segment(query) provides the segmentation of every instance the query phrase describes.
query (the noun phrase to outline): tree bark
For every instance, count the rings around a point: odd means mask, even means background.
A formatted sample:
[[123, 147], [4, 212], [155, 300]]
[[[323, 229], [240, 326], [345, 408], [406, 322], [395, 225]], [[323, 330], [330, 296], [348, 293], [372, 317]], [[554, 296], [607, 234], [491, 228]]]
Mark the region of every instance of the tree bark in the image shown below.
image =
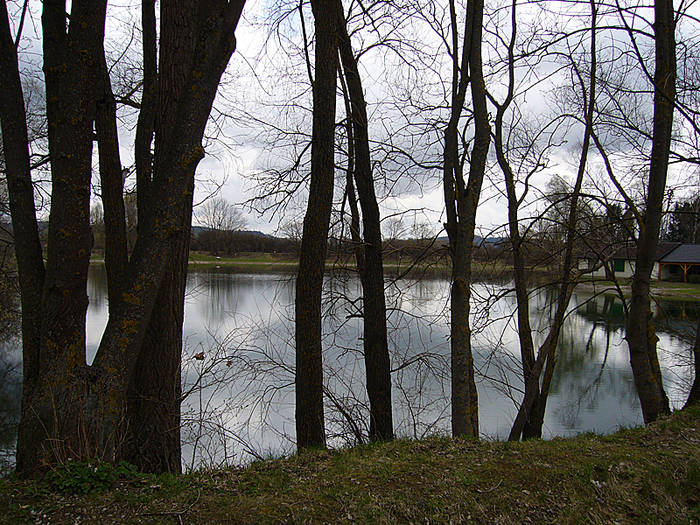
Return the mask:
[[143, 41], [142, 45], [143, 63], [143, 83], [140, 112], [138, 117], [134, 147], [134, 154], [137, 184], [137, 228], [139, 236], [145, 236], [151, 227], [151, 215], [152, 183], [153, 167], [151, 149], [154, 131], [157, 90], [157, 57], [155, 0], [142, 0], [141, 12]]
[[[45, 271], [35, 211], [34, 196], [30, 170], [29, 143], [26, 121], [26, 115], [15, 45], [10, 30], [7, 7], [4, 1], [0, 7], [0, 124], [2, 128], [3, 148], [11, 216], [13, 225], [15, 255], [17, 261], [22, 310], [23, 374], [22, 420], [29, 418], [29, 394], [35, 390], [40, 371], [39, 360], [41, 313], [41, 300]], [[34, 446], [26, 445], [34, 439], [28, 425], [20, 425], [18, 441], [17, 467], [21, 470], [32, 464]]]
[[337, 1], [337, 10], [339, 33], [339, 50], [349, 94], [351, 112], [349, 116], [352, 122], [355, 160], [354, 176], [361, 208], [363, 225], [362, 264], [358, 265], [363, 292], [364, 351], [368, 395], [370, 403], [370, 440], [393, 440], [390, 362], [387, 339], [386, 312], [380, 217], [379, 209], [374, 189], [369, 143], [368, 123], [365, 99], [357, 63], [347, 30], [342, 4]]
[[[127, 410], [129, 424], [126, 457], [142, 470], [152, 472], [181, 472], [180, 416], [181, 382], [182, 330], [194, 187], [194, 167], [191, 168], [182, 197], [183, 215], [170, 240], [172, 250], [137, 360], [134, 376], [130, 379]], [[141, 203], [152, 206], [155, 196], [150, 191], [151, 186], [160, 187], [170, 172], [169, 159], [164, 153], [171, 142], [183, 139], [178, 136], [177, 121], [178, 115], [191, 96], [188, 91], [192, 77], [197, 75], [203, 61], [202, 51], [194, 45], [203, 27], [216, 28], [222, 33], [235, 30], [238, 17], [232, 27], [217, 27], [219, 13], [200, 11], [200, 16], [194, 19], [187, 13], [197, 7], [198, 2], [191, 2], [175, 10], [161, 7], [161, 35], [160, 74], [156, 82], [152, 77], [153, 63], [144, 70], [145, 81], [158, 87], [158, 119], [151, 123], [153, 108], [147, 108], [148, 115], [142, 122], [146, 129], [141, 136], [144, 157], [149, 146], [149, 126], [154, 125], [155, 137], [155, 162], [152, 169], [153, 179], [148, 181], [149, 165], [142, 165], [143, 175], [141, 181], [149, 189]], [[227, 50], [224, 67], [235, 48], [235, 41], [231, 41]], [[144, 44], [146, 54], [150, 54], [154, 47]], [[149, 0], [144, 5], [144, 10], [153, 8]], [[208, 119], [211, 102], [205, 110]], [[219, 77], [218, 63], [214, 72]], [[145, 59], [145, 63], [152, 61], [150, 56]]]
[[182, 329], [184, 317], [184, 298], [189, 250], [190, 215], [183, 224], [181, 233], [175, 246], [158, 293], [154, 309], [132, 379], [129, 385], [127, 410], [129, 426], [126, 442], [125, 458], [145, 472], [181, 472], [180, 406], [182, 396], [181, 381]]
[[89, 219], [91, 168], [96, 95], [101, 84], [98, 63], [104, 30], [106, 2], [75, 1], [72, 5], [70, 23], [66, 31], [66, 15], [63, 2], [46, 1], [43, 8], [42, 27], [44, 42], [44, 62], [52, 188], [46, 267], [42, 290], [38, 370], [36, 381], [25, 386], [18, 444], [18, 470], [31, 472], [44, 461], [54, 461], [92, 452], [83, 438], [86, 425], [82, 415], [87, 393], [85, 382], [85, 315], [88, 302], [86, 288], [91, 242]]
[[[190, 31], [174, 26], [161, 40], [161, 50], [177, 63], [176, 43], [192, 50], [189, 66], [181, 71], [178, 94], [173, 82], [164, 87], [163, 98], [168, 100], [169, 126], [160, 141], [162, 146], [152, 182], [157, 185], [161, 198], [149, 200], [153, 221], [150, 228], [138, 239], [131, 261], [118, 282], [120, 294], [110, 285], [110, 317], [92, 367], [85, 366], [85, 313], [87, 305], [86, 287], [90, 245], [89, 212], [93, 121], [97, 124], [102, 170], [112, 205], [104, 208], [118, 227], [108, 229], [116, 238], [122, 234], [123, 217], [119, 210], [121, 178], [113, 108], [107, 80], [102, 43], [106, 2], [74, 1], [67, 33], [63, 1], [44, 1], [43, 25], [44, 53], [52, 178], [52, 198], [47, 259], [40, 309], [38, 358], [30, 354], [27, 370], [37, 378], [26, 383], [18, 451], [18, 470], [29, 475], [41, 466], [71, 458], [99, 457], [115, 461], [124, 457], [124, 440], [128, 433], [138, 434], [138, 426], [127, 419], [127, 385], [134, 385], [135, 369], [156, 379], [161, 370], [176, 370], [161, 382], [175, 391], [169, 396], [179, 404], [179, 369], [184, 281], [195, 169], [203, 154], [201, 141], [220, 78], [235, 47], [234, 32], [245, 2], [195, 1], [169, 2], [163, 6], [162, 23], [179, 18]], [[23, 150], [10, 162], [19, 169], [11, 174], [12, 199], [22, 199], [23, 213], [17, 216], [21, 253], [37, 238], [29, 173], [20, 163], [28, 154]], [[139, 362], [152, 312], [160, 293], [173, 306], [157, 318], [170, 353], [153, 348], [146, 365]], [[27, 117], [17, 98], [19, 82], [15, 51], [7, 47], [10, 26], [2, 25], [2, 61], [15, 66], [2, 69], [15, 79], [0, 91], [11, 98], [14, 119]], [[18, 257], [21, 275], [33, 270], [35, 277], [42, 263], [40, 250], [30, 258]], [[172, 428], [172, 418], [158, 419], [161, 433], [177, 437], [180, 428]], [[167, 464], [154, 469], [172, 470], [173, 460], [156, 457], [151, 464]], [[15, 143], [25, 151], [28, 142], [13, 128], [20, 140]], [[125, 248], [120, 240], [116, 253], [125, 260]], [[35, 351], [27, 331], [27, 351]], [[160, 288], [174, 274], [174, 285]], [[25, 322], [33, 314], [30, 306], [25, 313]], [[179, 470], [179, 436], [176, 447]]]
[[315, 21], [316, 40], [315, 59], [315, 78], [313, 84], [313, 120], [311, 162], [311, 177], [307, 210], [304, 221], [295, 304], [296, 362], [295, 382], [296, 386], [296, 428], [298, 449], [326, 446], [323, 409], [323, 393], [321, 303], [321, 296], [334, 183], [334, 141], [336, 98], [336, 83], [338, 64], [337, 19], [331, 15], [335, 10], [335, 0], [312, 0], [312, 9]]
[[121, 288], [126, 278], [128, 255], [125, 208], [123, 194], [124, 189], [123, 184], [116, 115], [116, 106], [105, 58], [103, 45], [100, 46], [99, 69], [101, 77], [102, 95], [98, 97], [95, 124], [99, 156], [99, 167], [104, 215], [105, 237], [105, 251], [104, 256], [108, 287], [108, 302], [111, 314], [121, 300]]
[[[449, 247], [452, 264], [451, 291], [451, 385], [452, 429], [453, 435], [479, 437], [478, 414], [478, 397], [475, 383], [470, 324], [470, 298], [471, 266], [476, 215], [490, 142], [490, 128], [486, 104], [486, 97], [481, 54], [483, 11], [483, 0], [468, 0], [461, 65], [458, 61], [457, 19], [454, 2], [450, 1], [453, 67], [451, 114], [445, 133], [443, 179], [447, 216], [446, 228], [449, 239]], [[463, 109], [468, 84], [470, 84], [474, 118], [474, 136], [468, 180], [465, 187], [463, 173], [463, 165], [458, 156], [458, 126]]]
[[676, 64], [675, 45], [675, 24], [673, 4], [672, 0], [655, 0], [654, 8], [655, 16], [654, 29], [655, 37], [654, 110], [653, 133], [648, 185], [648, 195], [644, 214], [642, 218], [637, 246], [635, 269], [632, 281], [628, 316], [626, 326], [626, 338], [629, 348], [631, 365], [645, 423], [654, 421], [661, 415], [669, 413], [669, 403], [663, 386], [656, 348], [657, 338], [650, 310], [650, 280], [655, 260], [661, 223], [671, 141], [675, 95]]

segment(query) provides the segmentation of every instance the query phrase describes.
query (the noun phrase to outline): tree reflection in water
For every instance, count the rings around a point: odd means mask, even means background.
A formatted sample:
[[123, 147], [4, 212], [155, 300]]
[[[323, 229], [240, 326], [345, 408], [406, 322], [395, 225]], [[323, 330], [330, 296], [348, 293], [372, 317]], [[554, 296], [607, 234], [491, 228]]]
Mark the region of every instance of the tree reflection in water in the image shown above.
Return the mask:
[[[188, 469], [247, 461], [294, 451], [293, 279], [285, 274], [238, 274], [214, 269], [192, 272], [188, 278], [184, 332], [183, 369], [183, 466]], [[624, 339], [622, 304], [611, 297], [576, 294], [571, 303], [576, 310], [569, 315], [561, 333], [557, 367], [548, 404], [544, 430], [545, 437], [592, 431], [604, 433], [642, 422]], [[387, 285], [388, 326], [392, 365], [394, 416], [396, 435], [417, 438], [433, 433], [449, 433], [450, 406], [448, 282], [444, 279], [402, 279]], [[369, 410], [365, 392], [360, 319], [358, 312], [359, 283], [353, 275], [341, 274], [325, 280], [324, 355], [327, 431], [332, 446], [351, 445], [367, 439]], [[515, 302], [506, 282], [474, 284], [474, 351], [478, 382], [482, 436], [506, 438], [523, 390], [514, 318]], [[693, 321], [700, 311], [698, 303], [662, 302], [655, 307], [664, 377], [669, 395], [676, 406], [680, 406], [690, 385], [689, 349], [694, 335]], [[21, 392], [17, 341], [9, 344], [0, 363], [0, 447], [8, 458], [13, 447]], [[94, 354], [107, 317], [106, 286], [103, 267], [93, 266], [89, 275], [88, 358]], [[532, 326], [544, 331], [550, 315], [551, 301], [546, 289], [532, 294]]]

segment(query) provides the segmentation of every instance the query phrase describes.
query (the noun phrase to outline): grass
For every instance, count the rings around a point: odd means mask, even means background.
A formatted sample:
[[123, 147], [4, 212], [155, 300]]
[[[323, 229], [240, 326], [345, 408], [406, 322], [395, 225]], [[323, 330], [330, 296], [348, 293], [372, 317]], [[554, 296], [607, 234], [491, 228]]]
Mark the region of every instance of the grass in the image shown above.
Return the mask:
[[[258, 272], [295, 271], [298, 267], [298, 260], [294, 254], [250, 253], [243, 253], [233, 256], [224, 256], [218, 257], [202, 252], [191, 252], [189, 262], [190, 268], [224, 268], [235, 271]], [[449, 277], [451, 268], [448, 260], [444, 258], [432, 258], [415, 263], [408, 257], [401, 258], [389, 257], [383, 262], [385, 272], [389, 275], [394, 275], [410, 269], [408, 276], [413, 278], [430, 277]], [[509, 271], [510, 266], [500, 261], [492, 261], [488, 262], [474, 261], [472, 269], [476, 278], [501, 277]], [[350, 257], [346, 260], [340, 261], [330, 257], [325, 264], [327, 269], [334, 268], [338, 270], [355, 270], [354, 258]]]
[[235, 256], [227, 257], [219, 257], [201, 252], [190, 252], [189, 264], [190, 268], [224, 268], [237, 271], [252, 272], [266, 272], [289, 271], [294, 270], [299, 266], [295, 257], [289, 254], [277, 254], [257, 252], [249, 253], [243, 253]]
[[644, 428], [626, 429], [606, 437], [588, 434], [573, 438], [520, 443], [484, 442], [436, 437], [421, 441], [402, 440], [332, 452], [319, 451], [252, 464], [248, 467], [203, 472], [182, 476], [141, 474], [117, 481], [111, 489], [80, 496], [60, 493], [47, 481], [0, 480], [0, 508], [9, 509], [0, 515], [0, 523], [43, 522], [59, 523], [94, 522], [107, 523], [265, 523], [288, 522], [335, 523], [613, 523], [700, 523], [700, 406], [694, 406]]
[[[260, 252], [247, 252], [232, 256], [223, 256], [219, 257], [203, 252], [190, 252], [189, 267], [193, 269], [219, 268], [237, 272], [260, 273], [295, 272], [298, 267], [298, 260], [294, 254], [286, 253], [277, 254]], [[444, 257], [422, 261], [412, 266], [413, 262], [408, 258], [399, 259], [395, 257], [389, 257], [383, 263], [386, 275], [396, 275], [410, 268], [409, 278], [450, 278], [450, 262]], [[653, 280], [652, 285], [652, 294], [658, 297], [682, 300], [700, 300], [700, 284], [659, 281]], [[512, 265], [499, 260], [493, 261], [485, 261], [475, 260], [472, 265], [473, 278], [475, 281], [492, 279], [511, 279]], [[615, 288], [613, 282], [595, 279], [585, 280], [578, 285], [580, 290], [601, 291], [608, 289], [612, 292]], [[342, 262], [332, 259], [327, 259], [326, 268], [355, 270], [354, 264], [351, 257], [348, 261]], [[552, 268], [540, 267], [531, 270], [531, 274], [537, 279], [552, 275]], [[624, 294], [630, 295], [630, 279], [621, 279], [619, 283]], [[104, 262], [102, 254], [94, 254], [91, 258], [91, 262]]]
[[[700, 300], [700, 284], [652, 280], [651, 283], [651, 295], [657, 298], [695, 301]], [[585, 281], [578, 285], [579, 289], [599, 292], [609, 290], [612, 294], [615, 289], [615, 284], [611, 281], [594, 279], [594, 280]], [[618, 284], [623, 293], [628, 296], [631, 294], [631, 279], [621, 279]]]

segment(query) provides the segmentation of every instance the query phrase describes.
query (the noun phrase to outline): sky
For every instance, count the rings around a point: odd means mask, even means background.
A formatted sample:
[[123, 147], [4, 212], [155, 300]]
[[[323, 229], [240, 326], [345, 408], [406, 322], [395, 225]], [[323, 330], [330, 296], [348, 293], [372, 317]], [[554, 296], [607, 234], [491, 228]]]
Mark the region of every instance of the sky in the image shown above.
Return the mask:
[[[258, 117], [297, 126], [300, 118], [307, 126], [306, 133], [310, 134], [310, 116], [307, 111], [293, 111], [288, 115], [278, 108], [285, 102], [285, 95], [293, 94], [294, 103], [309, 106], [311, 102], [305, 66], [300, 56], [289, 56], [300, 51], [300, 30], [297, 13], [278, 29], [285, 35], [278, 38], [262, 21], [269, 13], [259, 1], [246, 4], [245, 17], [237, 31], [238, 48], [229, 68], [229, 73], [242, 72], [223, 88], [219, 101], [230, 102], [228, 90], [254, 90], [252, 96], [245, 101], [246, 113], [258, 112]], [[402, 63], [396, 51], [376, 48], [361, 56], [360, 65], [370, 118], [370, 139], [379, 142], [396, 140], [399, 146], [410, 143], [407, 138], [403, 142], [400, 129], [406, 126], [406, 120], [394, 106], [399, 103], [394, 97], [397, 92], [415, 87], [414, 83], [429, 80]], [[249, 179], [259, 170], [291, 163], [292, 159], [281, 152], [281, 148], [269, 148], [258, 128], [247, 129], [238, 122], [229, 133], [243, 142], [229, 155], [222, 154], [206, 160], [200, 171], [226, 173], [226, 183], [221, 190], [221, 196], [232, 202], [244, 202], [254, 196], [259, 182]], [[405, 212], [404, 222], [408, 231], [414, 222], [427, 222], [435, 234], [441, 229], [444, 219], [444, 200], [440, 169], [418, 170], [413, 169], [410, 177], [390, 172], [392, 183], [378, 183], [378, 194], [386, 193], [381, 203], [382, 217], [391, 217]], [[434, 55], [432, 78], [436, 72], [449, 77], [449, 65], [433, 30], [424, 23], [414, 23], [401, 26], [402, 33], [421, 46], [420, 52]], [[505, 205], [500, 190], [486, 185], [477, 217], [485, 235], [505, 223]], [[272, 233], [279, 222], [303, 217], [304, 197], [302, 193], [284, 218], [248, 212], [249, 228]], [[439, 129], [426, 136], [410, 140], [412, 153], [420, 155], [428, 150], [430, 159], [440, 161]], [[353, 36], [353, 45], [357, 51], [361, 42], [368, 46], [377, 40], [377, 36], [366, 32]], [[543, 182], [556, 171], [570, 171], [569, 163], [562, 159], [551, 164], [552, 173], [540, 176]], [[532, 92], [529, 103], [541, 106], [547, 104], [544, 95]], [[442, 84], [427, 87], [428, 95], [440, 99]], [[340, 99], [337, 108], [338, 121], [344, 117], [344, 108]], [[307, 31], [312, 32], [313, 23], [307, 6]], [[373, 155], [374, 162], [388, 157], [382, 153]], [[336, 185], [336, 199], [341, 198], [343, 188]], [[288, 84], [278, 89], [285, 75], [289, 75]], [[391, 193], [382, 192], [382, 186], [391, 186]], [[401, 163], [400, 159], [388, 155], [390, 161]], [[233, 104], [242, 99], [234, 96]], [[283, 118], [274, 113], [285, 113]], [[439, 80], [430, 78], [432, 84]], [[421, 183], [413, 183], [416, 177]]]
[[[285, 170], [292, 164], [311, 132], [311, 98], [308, 76], [302, 54], [302, 33], [297, 9], [283, 18], [285, 0], [249, 0], [236, 32], [237, 48], [222, 81], [204, 142], [207, 155], [198, 168], [195, 202], [202, 202], [216, 189], [219, 197], [242, 206], [250, 229], [274, 234], [281, 223], [302, 219], [305, 206], [305, 185], [300, 184], [293, 200], [281, 209], [270, 200], [250, 202], [272, 188], [264, 182], [272, 172]], [[353, 49], [370, 48], [360, 57], [360, 68], [368, 105], [373, 156], [382, 216], [391, 218], [403, 213], [407, 231], [415, 223], [426, 223], [437, 234], [444, 220], [443, 190], [440, 182], [441, 124], [445, 116], [446, 82], [450, 75], [449, 59], [440, 38], [446, 24], [431, 24], [419, 17], [406, 18], [393, 25], [379, 8], [374, 25], [352, 34]], [[519, 134], [534, 133], [559, 107], [562, 87], [572, 84], [568, 72], [559, 70], [561, 60], [545, 59], [517, 70], [519, 89], [518, 101]], [[115, 93], [121, 84], [139, 80], [139, 1], [117, 0], [109, 3], [106, 41]], [[574, 27], [582, 25], [575, 15], [583, 8], [571, 2], [551, 2], [519, 9], [520, 49], [536, 44], [557, 25]], [[548, 152], [546, 166], [532, 179], [532, 199], [540, 196], [553, 175], [573, 180], [583, 128], [573, 123], [549, 137], [560, 144]], [[487, 65], [487, 86], [498, 99], [503, 97], [502, 42], [510, 36], [508, 10], [499, 2], [490, 2], [485, 32], [484, 59]], [[476, 220], [482, 235], [503, 234], [502, 226], [507, 220], [500, 173], [492, 156]], [[41, 85], [40, 2], [32, 0], [20, 44], [21, 69]], [[131, 163], [136, 111], [125, 107], [120, 110], [120, 137], [123, 165]], [[600, 35], [601, 58], [623, 46], [610, 36]], [[403, 147], [415, 157], [433, 165], [433, 169], [418, 169], [395, 151]], [[613, 157], [623, 164], [630, 145], [614, 146], [615, 137], [608, 135]], [[648, 126], [651, 98], [639, 95], [637, 108]], [[681, 26], [678, 32], [696, 46], [698, 31]], [[7, 5], [16, 25], [22, 2], [13, 0]], [[601, 172], [601, 160], [593, 151], [589, 163], [591, 173]], [[687, 177], [688, 167], [673, 167], [671, 179]], [[314, 30], [309, 5], [305, 5], [306, 29], [309, 34]], [[302, 164], [296, 178], [308, 176], [308, 151]], [[573, 38], [569, 47], [559, 46], [557, 50], [580, 53]], [[358, 12], [356, 3], [345, 3], [353, 16]], [[336, 200], [342, 199], [343, 185], [336, 184]], [[337, 111], [339, 121], [345, 115], [341, 99]], [[644, 21], [633, 19], [636, 28], [645, 29]], [[392, 45], [373, 47], [380, 38]], [[690, 177], [690, 188], [698, 182], [697, 174]], [[536, 24], [539, 34], [525, 34]], [[272, 28], [270, 20], [284, 20]], [[406, 1], [406, 8], [417, 5]]]

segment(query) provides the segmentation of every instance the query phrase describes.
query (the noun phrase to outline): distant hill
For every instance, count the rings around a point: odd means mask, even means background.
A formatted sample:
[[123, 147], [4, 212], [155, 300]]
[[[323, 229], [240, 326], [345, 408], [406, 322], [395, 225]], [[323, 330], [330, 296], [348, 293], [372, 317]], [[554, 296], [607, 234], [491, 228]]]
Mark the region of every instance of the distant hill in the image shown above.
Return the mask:
[[[507, 238], [499, 237], [482, 237], [478, 235], [474, 235], [473, 245], [478, 246], [497, 246], [506, 242], [507, 242]], [[437, 238], [437, 240], [445, 243], [449, 242], [449, 238], [445, 235]]]
[[[241, 230], [236, 232], [236, 233], [247, 236], [267, 238], [268, 239], [277, 239], [278, 237], [258, 231], [254, 230]], [[205, 232], [212, 231], [212, 228], [204, 226], [200, 226], [192, 225], [192, 234], [196, 235]]]

